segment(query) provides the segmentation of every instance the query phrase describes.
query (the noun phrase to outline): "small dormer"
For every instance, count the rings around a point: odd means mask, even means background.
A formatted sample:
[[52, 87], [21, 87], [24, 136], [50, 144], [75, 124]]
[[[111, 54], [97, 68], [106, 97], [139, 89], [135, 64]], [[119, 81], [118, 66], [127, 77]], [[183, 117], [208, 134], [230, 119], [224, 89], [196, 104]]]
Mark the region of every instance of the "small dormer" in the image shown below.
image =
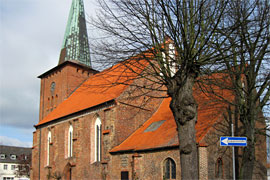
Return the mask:
[[2, 160], [6, 159], [6, 155], [4, 154], [0, 154], [0, 159]]
[[17, 159], [17, 155], [13, 154], [10, 154], [10, 159], [12, 160], [16, 160]]

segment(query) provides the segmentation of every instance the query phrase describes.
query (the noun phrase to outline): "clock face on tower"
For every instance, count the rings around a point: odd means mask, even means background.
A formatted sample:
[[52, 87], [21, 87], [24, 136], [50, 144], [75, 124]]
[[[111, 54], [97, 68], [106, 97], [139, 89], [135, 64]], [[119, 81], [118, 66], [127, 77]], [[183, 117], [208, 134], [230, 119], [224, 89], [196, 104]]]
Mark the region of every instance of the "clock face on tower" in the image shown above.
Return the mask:
[[50, 89], [51, 93], [54, 93], [56, 84], [57, 83], [53, 82], [52, 81]]

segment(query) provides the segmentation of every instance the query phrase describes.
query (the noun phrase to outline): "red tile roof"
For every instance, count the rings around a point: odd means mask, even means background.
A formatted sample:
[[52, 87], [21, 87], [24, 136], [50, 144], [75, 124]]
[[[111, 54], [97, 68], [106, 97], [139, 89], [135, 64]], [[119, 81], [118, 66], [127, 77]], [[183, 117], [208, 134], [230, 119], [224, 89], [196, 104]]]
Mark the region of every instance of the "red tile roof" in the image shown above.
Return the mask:
[[[162, 103], [156, 113], [148, 120], [137, 130], [130, 136], [121, 144], [112, 149], [111, 152], [123, 151], [127, 151], [132, 150], [132, 151], [139, 150], [143, 150], [148, 149], [165, 147], [172, 146], [177, 146], [178, 144], [178, 140], [175, 121], [174, 121], [172, 113], [170, 110], [169, 105], [170, 100], [171, 99], [167, 98]], [[148, 132], [144, 132], [148, 127], [150, 125], [155, 122], [162, 121], [162, 120], [166, 120], [165, 121], [157, 130]]]
[[125, 89], [129, 85], [130, 85], [137, 76], [144, 68], [148, 62], [142, 60], [138, 61], [135, 57], [133, 59], [120, 63], [104, 71], [92, 76], [77, 89], [69, 98], [64, 101], [54, 110], [47, 116], [39, 122], [36, 126], [38, 126], [69, 115], [78, 112], [112, 100], [118, 97]]
[[[152, 117], [148, 120], [137, 130], [123, 142], [118, 146], [114, 147], [110, 152], [115, 153], [115, 152], [134, 151], [139, 151], [152, 149], [156, 149], [168, 147], [177, 147], [179, 144], [176, 124], [172, 113], [169, 107], [170, 102], [171, 98], [167, 98], [163, 100], [163, 101], [158, 110], [154, 113]], [[226, 104], [219, 101], [215, 101], [213, 97], [208, 94], [204, 93], [198, 88], [194, 92], [194, 96], [198, 104], [198, 117], [196, 125], [196, 140], [199, 145], [205, 146], [203, 139], [205, 136], [214, 125], [216, 123], [223, 117], [224, 107], [226, 107]], [[147, 129], [153, 122], [164, 121], [162, 125], [153, 131], [147, 132], [146, 128]], [[229, 97], [233, 96], [226, 90], [222, 90], [223, 95]]]

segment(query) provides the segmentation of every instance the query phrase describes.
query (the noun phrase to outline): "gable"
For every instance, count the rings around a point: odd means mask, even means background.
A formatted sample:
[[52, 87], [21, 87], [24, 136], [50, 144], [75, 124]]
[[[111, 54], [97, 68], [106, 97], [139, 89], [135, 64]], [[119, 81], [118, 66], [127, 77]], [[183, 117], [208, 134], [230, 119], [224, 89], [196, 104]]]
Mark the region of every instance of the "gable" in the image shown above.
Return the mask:
[[69, 98], [65, 100], [59, 105], [47, 116], [40, 121], [36, 126], [36, 127], [70, 115], [90, 108], [113, 100], [119, 96], [133, 81], [143, 70], [147, 63], [143, 60], [138, 61], [137, 59], [128, 60], [128, 63], [120, 63], [104, 71], [99, 73], [92, 76], [83, 83]]

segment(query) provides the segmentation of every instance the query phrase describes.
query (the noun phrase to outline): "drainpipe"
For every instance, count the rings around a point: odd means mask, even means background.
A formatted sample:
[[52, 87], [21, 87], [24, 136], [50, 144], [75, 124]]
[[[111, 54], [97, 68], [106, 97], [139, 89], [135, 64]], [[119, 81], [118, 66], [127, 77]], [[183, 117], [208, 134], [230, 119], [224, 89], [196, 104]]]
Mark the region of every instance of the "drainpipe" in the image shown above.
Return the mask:
[[[197, 171], [198, 175], [197, 177], [200, 179], [200, 160], [199, 147], [199, 143], [196, 143], [197, 149], [197, 163], [198, 161], [197, 165], [198, 173]], [[208, 158], [208, 157], [207, 156], [207, 158]]]
[[40, 129], [39, 142], [39, 163], [38, 161], [39, 165], [38, 163], [39, 168], [39, 172], [38, 179], [40, 180], [40, 174], [41, 162], [40, 164], [41, 156], [41, 127]]
[[72, 180], [72, 168], [70, 166], [70, 175], [69, 180]]

